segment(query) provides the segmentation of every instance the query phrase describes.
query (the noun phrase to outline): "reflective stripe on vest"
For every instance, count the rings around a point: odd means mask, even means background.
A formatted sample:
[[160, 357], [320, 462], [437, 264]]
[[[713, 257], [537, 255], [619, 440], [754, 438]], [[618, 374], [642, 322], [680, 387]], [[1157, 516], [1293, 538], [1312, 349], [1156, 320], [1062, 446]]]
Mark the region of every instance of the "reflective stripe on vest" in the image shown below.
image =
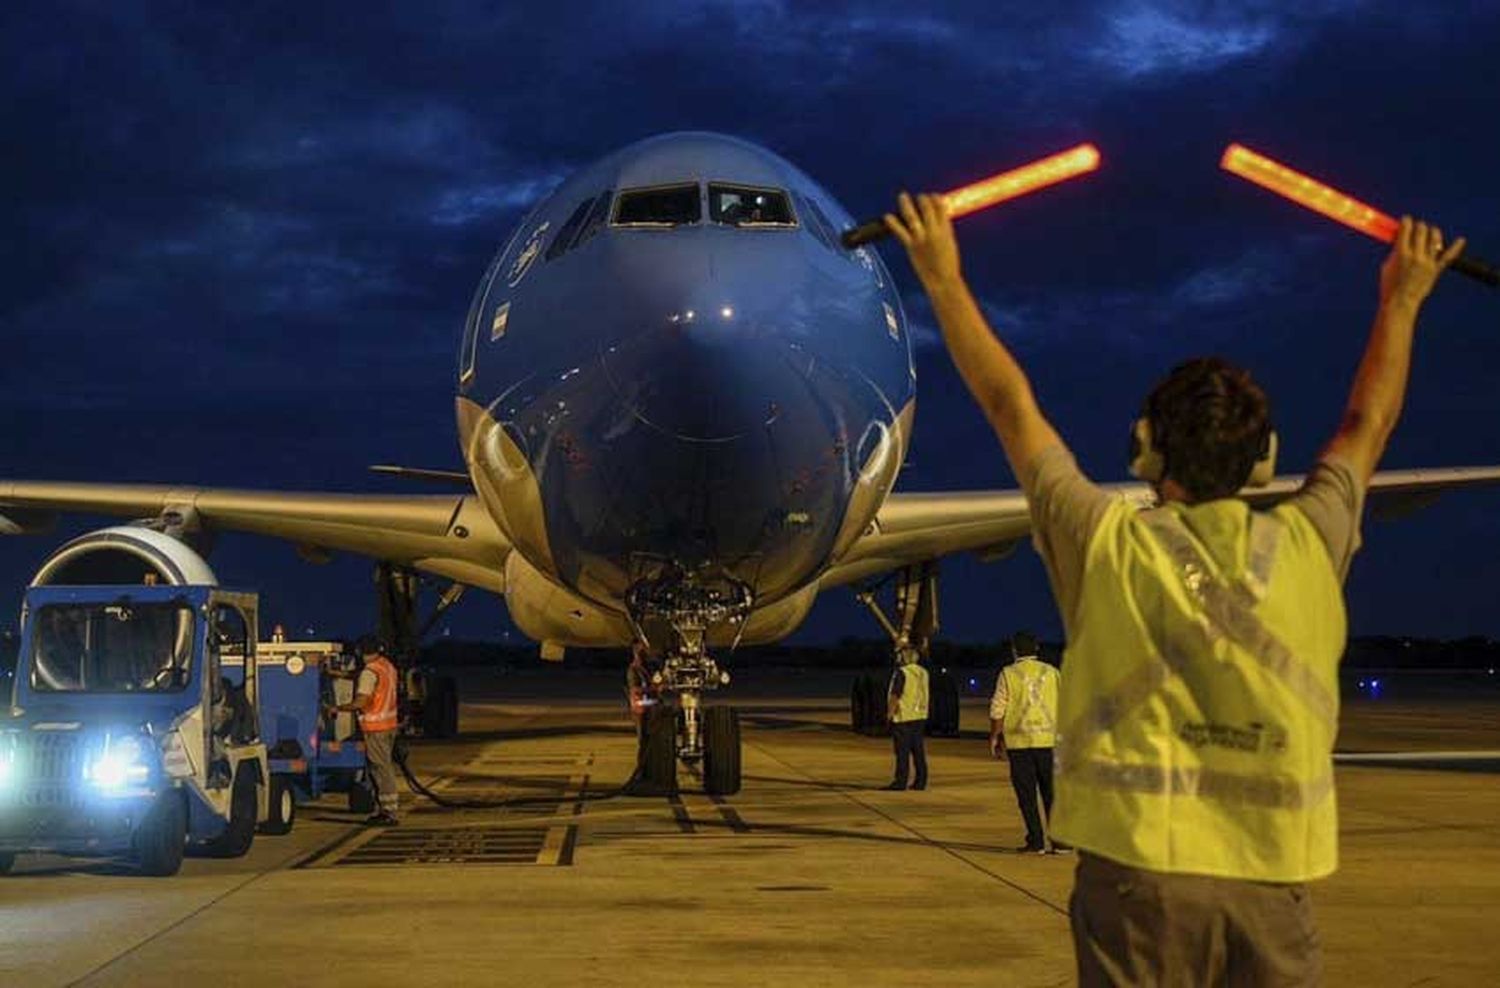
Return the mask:
[[1052, 748], [1055, 742], [1058, 694], [1056, 670], [1034, 658], [1024, 658], [1004, 667], [1002, 672], [1007, 688], [1008, 699], [1003, 726], [1005, 745], [1011, 749]]
[[1139, 514], [1122, 503], [1108, 509], [1089, 548], [1080, 603], [1065, 664], [1055, 765], [1058, 793], [1052, 821], [1060, 839], [1137, 868], [1269, 881], [1305, 881], [1326, 875], [1336, 868], [1337, 831], [1331, 753], [1338, 712], [1336, 669], [1346, 630], [1340, 584], [1318, 533], [1294, 505], [1259, 514], [1238, 501], [1188, 507], [1171, 506]]
[[[897, 672], [903, 676], [903, 686], [901, 695], [896, 700], [896, 710], [892, 722], [901, 723], [913, 721], [926, 720], [928, 715], [928, 677], [927, 670], [915, 662], [900, 666]], [[889, 691], [893, 691], [895, 683], [895, 674], [893, 674]]]
[[396, 669], [385, 657], [378, 657], [366, 663], [365, 667], [374, 673], [376, 681], [369, 708], [359, 714], [360, 728], [365, 733], [376, 733], [397, 730], [398, 724]]

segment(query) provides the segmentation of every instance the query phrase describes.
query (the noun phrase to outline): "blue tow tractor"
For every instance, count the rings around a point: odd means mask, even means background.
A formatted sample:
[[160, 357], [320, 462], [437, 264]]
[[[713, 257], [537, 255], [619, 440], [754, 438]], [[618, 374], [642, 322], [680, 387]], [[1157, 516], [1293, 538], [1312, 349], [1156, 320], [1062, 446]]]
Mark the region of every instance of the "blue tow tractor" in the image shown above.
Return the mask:
[[[0, 871], [9, 871], [18, 853], [44, 852], [79, 855], [130, 855], [147, 875], [175, 875], [187, 848], [226, 858], [245, 854], [257, 833], [284, 834], [292, 828], [298, 789], [316, 790], [318, 775], [301, 764], [307, 757], [287, 743], [305, 735], [283, 736], [268, 699], [278, 703], [286, 666], [264, 680], [275, 685], [267, 695], [258, 665], [242, 659], [256, 654], [258, 596], [221, 588], [208, 564], [187, 545], [168, 535], [138, 527], [117, 527], [81, 536], [47, 557], [24, 596], [12, 696], [0, 724]], [[315, 742], [314, 755], [328, 751]]]

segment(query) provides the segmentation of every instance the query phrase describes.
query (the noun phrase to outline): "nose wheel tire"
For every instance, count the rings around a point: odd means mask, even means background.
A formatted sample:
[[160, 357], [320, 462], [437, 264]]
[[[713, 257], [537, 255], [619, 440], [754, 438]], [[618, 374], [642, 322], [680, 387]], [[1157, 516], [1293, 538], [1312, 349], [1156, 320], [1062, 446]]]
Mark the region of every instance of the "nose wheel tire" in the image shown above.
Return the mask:
[[677, 760], [676, 756], [677, 710], [669, 704], [659, 703], [648, 709], [644, 716], [642, 734], [639, 740], [635, 773], [625, 787], [627, 794], [645, 796], [677, 793]]
[[259, 832], [268, 835], [284, 835], [292, 830], [296, 814], [296, 806], [294, 790], [290, 781], [277, 775], [272, 780], [269, 798], [269, 818], [259, 826]]
[[710, 795], [731, 795], [739, 792], [741, 785], [741, 742], [739, 717], [737, 709], [725, 705], [707, 708], [704, 718], [704, 744], [703, 777], [705, 789]]

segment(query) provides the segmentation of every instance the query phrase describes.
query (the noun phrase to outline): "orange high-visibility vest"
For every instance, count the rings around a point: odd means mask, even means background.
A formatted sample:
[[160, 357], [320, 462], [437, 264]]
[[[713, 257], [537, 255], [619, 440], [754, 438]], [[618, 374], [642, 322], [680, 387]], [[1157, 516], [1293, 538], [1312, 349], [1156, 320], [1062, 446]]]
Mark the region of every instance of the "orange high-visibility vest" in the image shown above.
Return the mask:
[[395, 668], [389, 660], [382, 656], [369, 660], [364, 667], [373, 672], [377, 679], [370, 706], [359, 714], [360, 729], [366, 734], [393, 731], [398, 728], [397, 693], [397, 674]]

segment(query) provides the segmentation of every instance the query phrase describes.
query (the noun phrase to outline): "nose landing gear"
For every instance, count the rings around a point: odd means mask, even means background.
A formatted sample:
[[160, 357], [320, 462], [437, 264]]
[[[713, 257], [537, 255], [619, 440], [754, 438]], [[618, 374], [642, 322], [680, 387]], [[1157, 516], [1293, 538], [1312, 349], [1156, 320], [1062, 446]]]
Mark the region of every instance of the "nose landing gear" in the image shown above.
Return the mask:
[[628, 790], [646, 795], [676, 791], [676, 760], [701, 771], [705, 790], [712, 795], [731, 795], [741, 788], [741, 744], [738, 711], [726, 706], [704, 706], [703, 694], [729, 684], [730, 677], [708, 653], [708, 631], [723, 625], [742, 629], [752, 607], [752, 594], [747, 586], [730, 580], [709, 581], [673, 573], [637, 583], [626, 597], [631, 616], [641, 640], [651, 646], [643, 628], [658, 628], [663, 644], [660, 667], [651, 675], [660, 699], [643, 722], [636, 769]]

